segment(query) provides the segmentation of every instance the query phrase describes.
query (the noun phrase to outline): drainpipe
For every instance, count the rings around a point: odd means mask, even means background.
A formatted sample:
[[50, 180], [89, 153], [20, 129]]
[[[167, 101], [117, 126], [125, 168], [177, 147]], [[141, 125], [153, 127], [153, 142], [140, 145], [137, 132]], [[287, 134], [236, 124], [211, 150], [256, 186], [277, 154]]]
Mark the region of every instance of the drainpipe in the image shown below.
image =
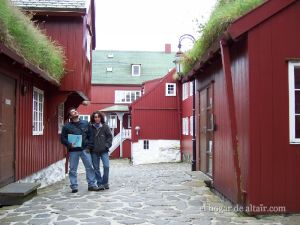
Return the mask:
[[192, 165], [192, 171], [196, 171], [196, 143], [195, 126], [195, 92], [196, 94], [195, 88], [196, 90], [195, 85], [196, 81], [194, 77], [193, 84], [193, 95], [192, 108], [193, 122], [193, 126], [192, 130], [193, 128], [192, 145], [193, 154]]
[[237, 127], [236, 114], [234, 98], [233, 85], [232, 80], [231, 63], [230, 54], [228, 46], [226, 40], [222, 39], [220, 42], [221, 53], [223, 69], [225, 77], [226, 91], [228, 101], [228, 105], [230, 122], [231, 133], [231, 137], [233, 152], [233, 160], [236, 177], [237, 188], [238, 194], [237, 192], [237, 197], [238, 203], [243, 204], [244, 200], [242, 200], [242, 189], [241, 170], [239, 157], [238, 144], [238, 138]]

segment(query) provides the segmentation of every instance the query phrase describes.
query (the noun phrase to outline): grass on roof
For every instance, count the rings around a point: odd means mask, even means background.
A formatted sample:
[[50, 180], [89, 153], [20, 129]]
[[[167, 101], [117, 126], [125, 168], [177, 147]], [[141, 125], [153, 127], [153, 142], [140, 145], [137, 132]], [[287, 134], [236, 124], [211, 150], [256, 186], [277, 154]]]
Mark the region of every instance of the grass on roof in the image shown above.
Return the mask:
[[216, 41], [235, 19], [245, 14], [256, 7], [265, 0], [218, 0], [213, 11], [212, 12], [209, 19], [202, 29], [200, 38], [196, 41], [194, 46], [186, 55], [183, 64], [183, 74], [187, 74], [193, 67], [198, 60], [202, 58], [215, 41]]
[[10, 0], [0, 0], [0, 43], [2, 43], [9, 48], [14, 49], [17, 53], [21, 55], [27, 60], [36, 66], [45, 71], [52, 77], [58, 81], [63, 77], [64, 71], [64, 66], [65, 60], [62, 47], [60, 47], [56, 42], [52, 41], [40, 30], [32, 23], [29, 17], [24, 15], [20, 10], [16, 8], [11, 5]]

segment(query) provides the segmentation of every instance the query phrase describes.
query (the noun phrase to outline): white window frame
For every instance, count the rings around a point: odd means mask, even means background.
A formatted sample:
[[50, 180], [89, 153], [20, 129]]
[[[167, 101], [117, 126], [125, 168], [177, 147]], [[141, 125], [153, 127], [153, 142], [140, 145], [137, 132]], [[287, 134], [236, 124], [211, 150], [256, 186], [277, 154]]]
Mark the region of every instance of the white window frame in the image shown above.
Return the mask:
[[184, 100], [188, 98], [188, 83], [186, 82], [187, 83], [183, 83], [182, 86], [182, 100]]
[[136, 100], [140, 97], [141, 97], [141, 91], [135, 90], [134, 91], [128, 90], [116, 90], [115, 93], [115, 103], [131, 103]]
[[[176, 83], [166, 83], [165, 90], [166, 97], [167, 96], [176, 96]], [[170, 91], [169, 87], [173, 87], [173, 92], [170, 92]]]
[[[131, 72], [132, 76], [140, 76], [141, 74], [141, 65], [139, 64], [132, 64], [131, 67]], [[138, 68], [138, 73], [135, 73], [135, 68]]]
[[[35, 87], [33, 87], [33, 97], [32, 116], [32, 126], [33, 124], [32, 130], [32, 134], [35, 135], [43, 135], [44, 125], [43, 120], [44, 122], [44, 91], [41, 90]], [[35, 96], [37, 97], [35, 100]]]
[[58, 106], [58, 134], [61, 134], [63, 125], [64, 125], [64, 103], [60, 103]]
[[190, 135], [193, 136], [193, 124], [194, 120], [193, 122], [193, 116], [190, 116]]
[[193, 81], [191, 81], [190, 83], [189, 81], [189, 86], [190, 96], [193, 96], [193, 92], [194, 94], [193, 89]]
[[300, 89], [295, 89], [295, 75], [294, 71], [296, 67], [299, 68], [300, 68], [300, 61], [296, 62], [295, 61], [293, 62], [289, 62], [288, 74], [289, 78], [289, 132], [290, 144], [300, 144], [300, 138], [296, 138], [296, 134], [295, 129], [296, 131], [296, 116], [300, 116], [300, 114], [298, 114], [295, 112], [296, 108], [295, 101], [295, 92], [298, 91], [300, 92]]
[[189, 135], [189, 126], [188, 128], [189, 124], [189, 118], [188, 117], [184, 117], [183, 119], [182, 117], [182, 134], [185, 135]]
[[79, 115], [80, 120], [85, 120], [89, 122], [90, 120], [90, 115], [86, 115], [82, 114], [83, 115]]
[[117, 115], [109, 115], [108, 120], [108, 126], [113, 129], [116, 128], [117, 128]]
[[91, 37], [89, 33], [90, 32], [87, 32], [86, 39], [86, 46], [87, 44], [86, 51], [86, 56], [89, 62], [90, 62], [91, 54]]

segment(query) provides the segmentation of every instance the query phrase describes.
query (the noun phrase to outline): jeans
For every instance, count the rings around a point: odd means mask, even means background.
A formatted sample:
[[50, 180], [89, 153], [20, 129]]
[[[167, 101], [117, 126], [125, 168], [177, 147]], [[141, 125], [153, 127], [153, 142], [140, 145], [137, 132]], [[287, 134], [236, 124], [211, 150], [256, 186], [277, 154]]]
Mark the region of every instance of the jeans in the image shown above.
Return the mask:
[[91, 155], [88, 150], [82, 150], [84, 151], [69, 152], [69, 172], [70, 186], [72, 190], [74, 189], [78, 189], [77, 176], [77, 172], [79, 161], [80, 157], [85, 167], [86, 173], [86, 178], [88, 185], [88, 187], [96, 187], [95, 171], [94, 170], [92, 164]]
[[[98, 186], [102, 185], [106, 185], [108, 184], [109, 174], [109, 153], [107, 152], [101, 152], [103, 153], [95, 152], [91, 152], [92, 160], [93, 165], [95, 172], [97, 183]], [[101, 158], [103, 165], [103, 176], [101, 176], [100, 167], [100, 158]]]

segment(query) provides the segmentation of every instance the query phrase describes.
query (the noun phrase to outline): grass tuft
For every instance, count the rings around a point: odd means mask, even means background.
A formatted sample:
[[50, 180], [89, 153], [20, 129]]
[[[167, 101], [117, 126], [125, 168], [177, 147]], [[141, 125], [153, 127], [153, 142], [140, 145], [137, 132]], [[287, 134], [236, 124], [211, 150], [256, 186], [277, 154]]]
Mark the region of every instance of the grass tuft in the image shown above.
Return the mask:
[[25, 16], [20, 10], [12, 6], [9, 0], [0, 0], [0, 42], [10, 48], [14, 49], [17, 53], [21, 55], [27, 60], [41, 69], [47, 72], [51, 76], [58, 81], [63, 77], [64, 73], [64, 67], [65, 59], [63, 49], [55, 42], [49, 39], [39, 28], [34, 25], [29, 16]]
[[265, 0], [218, 0], [213, 11], [212, 12], [209, 19], [206, 24], [200, 26], [202, 27], [200, 39], [196, 40], [194, 47], [191, 50], [187, 52], [186, 56], [183, 62], [183, 74], [187, 74], [193, 67], [198, 60], [203, 57], [206, 52], [212, 45], [223, 33], [229, 26], [232, 22], [241, 16], [245, 14], [256, 7]]

